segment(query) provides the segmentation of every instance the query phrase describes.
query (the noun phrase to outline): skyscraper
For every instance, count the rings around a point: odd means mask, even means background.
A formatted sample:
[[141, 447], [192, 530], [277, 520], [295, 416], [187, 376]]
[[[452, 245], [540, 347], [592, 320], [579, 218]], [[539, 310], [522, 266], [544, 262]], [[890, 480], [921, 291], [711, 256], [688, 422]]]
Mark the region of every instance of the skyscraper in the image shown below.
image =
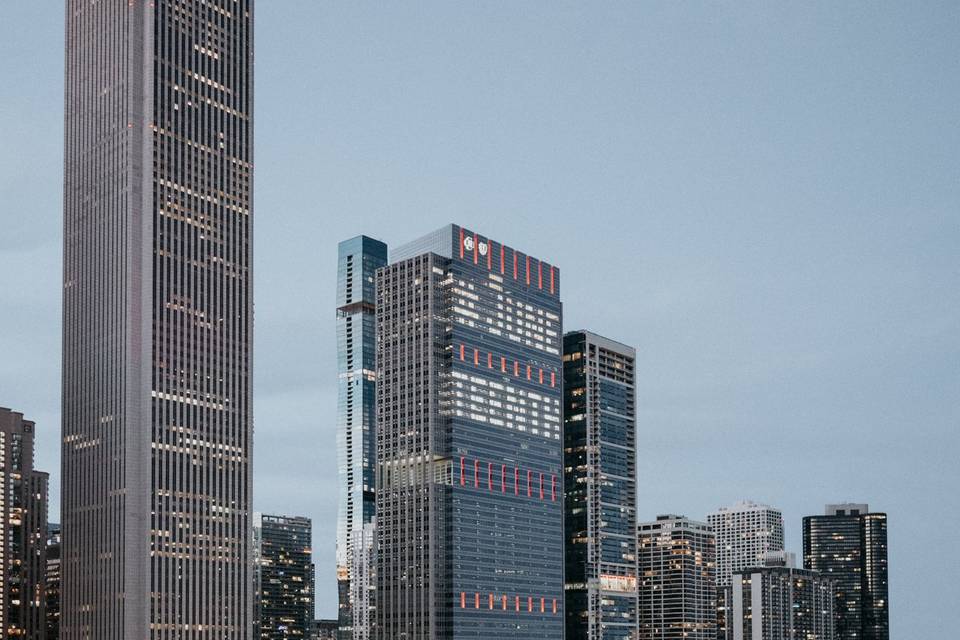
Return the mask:
[[715, 535], [708, 525], [677, 515], [661, 515], [653, 522], [641, 523], [638, 527], [639, 618], [637, 639], [642, 640], [715, 640], [717, 632], [715, 559], [716, 555]]
[[637, 625], [636, 486], [636, 417], [635, 352], [633, 348], [586, 331], [575, 331], [564, 335], [564, 436], [566, 640], [626, 640], [634, 637]]
[[44, 640], [46, 636], [46, 603], [45, 594], [48, 474], [34, 469], [34, 447], [35, 423], [24, 419], [23, 414], [0, 406], [0, 639]]
[[256, 635], [259, 640], [309, 639], [314, 626], [314, 567], [312, 559], [312, 527], [309, 518], [255, 514], [253, 532], [256, 573]]
[[555, 639], [563, 635], [563, 543], [561, 409], [561, 364], [562, 334], [559, 272], [554, 266], [458, 226], [451, 224], [394, 252], [392, 263], [377, 273], [377, 610], [377, 637], [383, 640], [471, 639]]
[[45, 586], [46, 618], [46, 640], [58, 640], [60, 624], [60, 583], [61, 579], [60, 562], [61, 532], [60, 534], [60, 524], [48, 523], [47, 528], [46, 559]]
[[871, 513], [867, 504], [838, 504], [826, 506], [825, 515], [804, 517], [803, 524], [804, 564], [807, 569], [815, 570], [833, 579], [836, 591], [837, 640], [889, 640], [889, 619], [887, 548], [887, 516], [883, 513]]
[[817, 572], [796, 568], [794, 554], [774, 552], [768, 554], [762, 566], [739, 569], [734, 572], [732, 583], [731, 625], [733, 640], [782, 640], [791, 639], [816, 640], [832, 640], [834, 636], [833, 583]]
[[731, 586], [733, 573], [744, 568], [762, 566], [767, 553], [773, 551], [784, 551], [784, 533], [782, 513], [778, 509], [749, 501], [742, 501], [730, 507], [723, 507], [707, 516], [707, 521], [716, 534], [717, 544], [718, 636], [719, 640], [729, 640], [732, 636], [732, 628], [727, 623], [727, 614], [730, 609]]
[[252, 360], [253, 0], [153, 0], [149, 2], [66, 0], [63, 326], [62, 637], [68, 640], [250, 639], [252, 626], [251, 520]]
[[[338, 421], [337, 426], [339, 499], [336, 549], [340, 636], [341, 640], [369, 638], [370, 602], [368, 597], [354, 606], [355, 595], [369, 596], [368, 592], [351, 584], [356, 565], [354, 549], [362, 545], [363, 530], [371, 525], [375, 515], [376, 412], [375, 397], [375, 305], [376, 301], [375, 272], [387, 263], [387, 245], [364, 235], [340, 242], [338, 250], [337, 310], [338, 386]], [[372, 573], [372, 567], [361, 567], [365, 576]], [[373, 556], [366, 552], [363, 559], [370, 560]]]

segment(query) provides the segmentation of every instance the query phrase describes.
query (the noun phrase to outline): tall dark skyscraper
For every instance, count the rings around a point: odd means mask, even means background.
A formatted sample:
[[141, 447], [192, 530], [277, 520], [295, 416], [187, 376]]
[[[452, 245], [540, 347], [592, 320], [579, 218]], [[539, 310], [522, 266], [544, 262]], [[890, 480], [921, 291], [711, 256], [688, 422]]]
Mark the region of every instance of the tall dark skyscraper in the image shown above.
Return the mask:
[[372, 545], [364, 545], [364, 529], [372, 527], [375, 514], [376, 419], [375, 376], [376, 335], [375, 316], [376, 293], [375, 286], [375, 271], [387, 264], [387, 245], [364, 235], [340, 243], [338, 251], [337, 309], [338, 387], [338, 419], [337, 426], [339, 499], [336, 549], [339, 608], [339, 632], [341, 640], [368, 640], [370, 636], [371, 594], [367, 584], [371, 571]]
[[883, 513], [871, 513], [867, 504], [838, 504], [826, 506], [825, 515], [804, 517], [803, 525], [804, 564], [806, 568], [817, 571], [834, 581], [836, 593], [835, 614], [837, 618], [836, 640], [889, 640], [889, 618], [887, 548], [887, 516]]
[[62, 461], [62, 637], [68, 640], [249, 640], [252, 628], [251, 488], [252, 376], [253, 0], [66, 0]]
[[254, 552], [256, 571], [256, 636], [258, 640], [309, 639], [314, 627], [314, 567], [312, 557], [312, 527], [309, 518], [257, 514], [254, 520]]
[[660, 515], [655, 521], [638, 524], [639, 621], [637, 639], [642, 640], [716, 640], [717, 630], [715, 561], [716, 557], [715, 535], [709, 525], [676, 515]]
[[563, 531], [561, 389], [562, 334], [559, 272], [554, 266], [458, 226], [449, 225], [400, 249], [377, 275], [377, 603], [377, 637], [382, 640], [475, 639], [557, 639], [563, 635]]
[[575, 331], [565, 335], [563, 343], [564, 393], [564, 435], [566, 640], [628, 640], [634, 638], [637, 626], [636, 485], [636, 417], [635, 352], [633, 348], [586, 331]]
[[25, 419], [21, 413], [0, 407], [0, 639], [44, 640], [46, 636], [46, 602], [45, 595], [48, 474], [34, 469], [34, 446], [35, 424]]

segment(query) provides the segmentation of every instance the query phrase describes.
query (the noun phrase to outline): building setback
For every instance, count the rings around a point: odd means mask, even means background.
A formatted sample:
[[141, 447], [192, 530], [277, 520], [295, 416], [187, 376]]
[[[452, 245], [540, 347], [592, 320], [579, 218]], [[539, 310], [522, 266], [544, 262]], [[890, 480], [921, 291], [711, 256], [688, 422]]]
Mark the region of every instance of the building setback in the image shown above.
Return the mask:
[[740, 569], [733, 574], [731, 617], [734, 640], [834, 640], [833, 597], [833, 583], [816, 572], [795, 568], [794, 555], [776, 552], [768, 555], [764, 567]]
[[635, 349], [586, 331], [575, 331], [564, 335], [564, 397], [565, 578], [566, 640], [632, 640], [637, 628], [636, 482], [636, 426]]
[[251, 511], [252, 377], [253, 0], [152, 0], [148, 2], [66, 0], [62, 436], [62, 637], [68, 640], [177, 640], [249, 640], [252, 629]]
[[835, 613], [837, 620], [837, 640], [889, 640], [889, 618], [887, 547], [887, 516], [883, 513], [871, 513], [867, 504], [837, 504], [826, 506], [825, 515], [804, 517], [803, 524], [804, 564], [807, 569], [815, 570], [833, 579], [836, 591]]
[[637, 638], [641, 640], [715, 640], [717, 633], [715, 559], [717, 554], [715, 536], [709, 525], [676, 515], [661, 515], [653, 522], [641, 523], [638, 527], [639, 619]]
[[0, 639], [44, 640], [46, 636], [46, 602], [45, 593], [48, 474], [34, 469], [34, 449], [35, 423], [24, 419], [23, 414], [0, 406]]
[[[362, 549], [364, 530], [370, 527], [375, 515], [376, 414], [375, 399], [375, 366], [376, 344], [375, 307], [376, 301], [375, 272], [387, 264], [387, 245], [364, 235], [340, 242], [338, 250], [337, 310], [338, 388], [338, 416], [337, 429], [339, 497], [336, 546], [339, 632], [341, 640], [366, 640], [371, 637], [369, 589], [351, 583], [357, 570], [365, 577], [373, 572], [370, 566], [357, 566], [356, 548]], [[362, 558], [368, 562], [373, 556], [367, 552]]]
[[311, 521], [307, 518], [256, 514], [254, 520], [254, 552], [256, 568], [256, 635], [262, 640], [285, 640], [293, 638], [309, 639], [314, 625], [314, 569], [311, 546], [312, 532]]
[[392, 263], [377, 273], [377, 605], [378, 639], [556, 639], [563, 635], [563, 530], [561, 412], [561, 313], [559, 273], [555, 266], [458, 226], [449, 225], [396, 251]]
[[782, 512], [774, 507], [743, 500], [730, 507], [723, 507], [707, 516], [707, 522], [715, 533], [717, 548], [717, 593], [718, 603], [717, 628], [719, 640], [731, 640], [733, 628], [726, 622], [730, 604], [732, 579], [734, 572], [750, 567], [762, 566], [767, 553], [784, 551], [784, 532]]

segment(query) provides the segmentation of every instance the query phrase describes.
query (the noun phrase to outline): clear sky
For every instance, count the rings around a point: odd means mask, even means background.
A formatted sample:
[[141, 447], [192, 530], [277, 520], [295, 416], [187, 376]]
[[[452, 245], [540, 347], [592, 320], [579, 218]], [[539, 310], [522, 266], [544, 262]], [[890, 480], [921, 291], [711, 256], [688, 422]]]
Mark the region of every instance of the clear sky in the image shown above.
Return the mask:
[[[640, 514], [644, 520], [667, 511], [702, 518], [709, 510], [747, 497], [783, 508], [789, 549], [801, 552], [801, 518], [839, 500], [863, 501], [890, 514], [892, 631], [896, 639], [940, 637], [943, 618], [959, 601], [960, 375], [960, 4], [954, 2], [502, 2], [374, 3], [259, 0], [256, 39], [256, 509], [314, 518], [318, 613], [334, 614], [336, 241], [364, 232], [395, 245], [453, 220], [557, 264], [562, 269], [567, 328], [588, 328], [638, 347]], [[0, 7], [0, 401], [39, 422], [39, 460], [58, 488], [62, 136], [62, 3], [6, 0]]]

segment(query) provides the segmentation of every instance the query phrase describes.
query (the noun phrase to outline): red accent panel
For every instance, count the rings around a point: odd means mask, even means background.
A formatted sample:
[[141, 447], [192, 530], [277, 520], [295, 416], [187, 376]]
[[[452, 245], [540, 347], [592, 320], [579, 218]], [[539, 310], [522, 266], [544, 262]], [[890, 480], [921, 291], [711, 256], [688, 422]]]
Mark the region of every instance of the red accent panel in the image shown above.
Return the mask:
[[474, 350], [474, 363], [475, 365], [479, 365], [479, 351], [476, 347]]
[[518, 595], [516, 596], [515, 597], [515, 608], [516, 612], [520, 612], [520, 596]]
[[518, 279], [518, 254], [516, 250], [513, 250], [513, 275], [514, 279]]
[[557, 612], [557, 599], [555, 598], [553, 598], [553, 613], [556, 614]]
[[515, 495], [519, 495], [519, 470], [516, 466], [515, 468], [514, 479], [514, 483]]
[[530, 271], [530, 255], [526, 256], [526, 284], [529, 286], [531, 282]]
[[552, 265], [550, 268], [550, 293], [553, 294], [555, 293], [555, 269]]
[[519, 362], [515, 360], [514, 365], [514, 376], [519, 376]]
[[488, 240], [487, 245], [487, 264], [488, 270], [492, 269], [493, 242]]
[[538, 261], [538, 288], [542, 290], [543, 288], [543, 271], [542, 269], [543, 263]]
[[506, 472], [506, 465], [502, 463], [501, 476], [501, 492], [503, 493], [505, 492]]
[[480, 603], [480, 596], [479, 592], [475, 592], [475, 608], [479, 609]]
[[531, 380], [531, 367], [532, 366], [528, 365], [526, 367], [526, 376], [527, 380]]
[[533, 610], [533, 601], [532, 596], [528, 596], [527, 599], [527, 608], [528, 612], [532, 612]]
[[460, 227], [459, 234], [459, 248], [460, 258], [463, 259], [464, 257], [464, 230]]
[[474, 484], [475, 488], [479, 488], [479, 460], [474, 460]]
[[460, 485], [463, 486], [465, 485], [465, 461], [464, 457], [460, 457]]
[[540, 601], [540, 611], [541, 613], [545, 613], [545, 598], [541, 596]]
[[528, 470], [527, 475], [527, 498], [532, 497], [532, 471]]
[[505, 272], [505, 247], [501, 243], [500, 248], [500, 272], [502, 276]]
[[493, 465], [491, 461], [488, 465], [488, 490], [493, 491]]
[[551, 372], [551, 387], [555, 387], [556, 381], [556, 374], [555, 372]]
[[551, 475], [551, 500], [555, 502], [556, 500], [556, 475]]
[[492, 368], [493, 366], [493, 354], [488, 352], [488, 359], [487, 357], [488, 364], [488, 368]]
[[476, 233], [474, 233], [474, 240], [473, 259], [475, 264], [479, 263], [478, 262], [478, 257], [479, 245], [478, 238]]
[[544, 498], [544, 476], [542, 472], [539, 475], [539, 495], [541, 500], [545, 499]]
[[465, 608], [466, 606], [466, 596], [465, 592], [461, 592], [460, 597], [460, 604], [461, 608]]
[[506, 595], [502, 595], [502, 610], [505, 611], [507, 610], [507, 601], [508, 599]]
[[493, 610], [494, 605], [494, 594], [490, 592], [488, 601], [489, 609]]
[[542, 368], [540, 368], [539, 371], [539, 383], [542, 384], [543, 384], [544, 380], [544, 373]]
[[501, 357], [501, 370], [502, 372], [506, 372], [506, 359], [505, 357]]
[[465, 345], [461, 344], [460, 347], [460, 357], [461, 361], [465, 360]]

